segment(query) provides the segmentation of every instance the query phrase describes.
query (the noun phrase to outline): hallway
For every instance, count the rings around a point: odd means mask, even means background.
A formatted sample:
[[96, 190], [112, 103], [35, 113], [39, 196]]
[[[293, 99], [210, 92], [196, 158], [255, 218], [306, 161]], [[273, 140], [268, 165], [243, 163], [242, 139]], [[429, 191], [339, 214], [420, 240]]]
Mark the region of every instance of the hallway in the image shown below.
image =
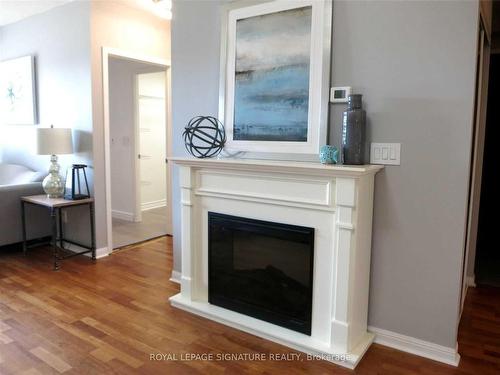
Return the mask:
[[161, 236], [167, 235], [167, 212], [166, 207], [162, 207], [143, 211], [142, 214], [142, 222], [134, 222], [113, 218], [113, 249], [117, 249], [122, 247], [141, 242]]

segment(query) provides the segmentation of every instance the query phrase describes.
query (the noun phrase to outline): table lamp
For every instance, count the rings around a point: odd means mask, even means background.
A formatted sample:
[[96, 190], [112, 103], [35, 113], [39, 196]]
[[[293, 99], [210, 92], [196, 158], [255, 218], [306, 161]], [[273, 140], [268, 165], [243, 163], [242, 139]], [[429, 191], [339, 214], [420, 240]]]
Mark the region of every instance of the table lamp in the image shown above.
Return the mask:
[[49, 173], [42, 182], [43, 189], [49, 198], [59, 198], [63, 196], [64, 190], [64, 182], [59, 173], [60, 169], [60, 165], [57, 163], [58, 159], [57, 155], [64, 154], [69, 154], [73, 153], [72, 136], [71, 128], [54, 128], [53, 125], [49, 128], [37, 128], [37, 153], [40, 155], [51, 155], [51, 163], [49, 169]]

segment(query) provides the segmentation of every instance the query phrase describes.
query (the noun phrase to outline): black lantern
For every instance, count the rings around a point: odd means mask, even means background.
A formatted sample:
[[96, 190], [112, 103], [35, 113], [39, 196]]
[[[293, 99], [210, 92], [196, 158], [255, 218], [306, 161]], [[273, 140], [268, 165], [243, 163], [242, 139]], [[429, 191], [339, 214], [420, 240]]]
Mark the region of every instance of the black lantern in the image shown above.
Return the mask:
[[[65, 191], [64, 198], [70, 200], [78, 200], [88, 198], [90, 197], [89, 189], [85, 169], [88, 165], [80, 164], [73, 164], [72, 167], [67, 169]], [[84, 186], [81, 185], [84, 183]]]

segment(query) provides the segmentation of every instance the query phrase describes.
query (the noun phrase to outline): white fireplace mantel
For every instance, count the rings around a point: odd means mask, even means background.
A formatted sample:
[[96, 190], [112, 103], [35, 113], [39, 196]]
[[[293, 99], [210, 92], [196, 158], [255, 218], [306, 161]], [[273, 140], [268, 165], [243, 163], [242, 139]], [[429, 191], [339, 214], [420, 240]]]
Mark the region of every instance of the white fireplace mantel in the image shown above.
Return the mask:
[[[349, 166], [323, 165], [319, 163], [237, 159], [232, 158], [216, 159], [170, 158], [180, 169], [180, 178], [182, 215], [182, 257], [181, 292], [170, 299], [173, 306], [307, 353], [315, 355], [353, 369], [373, 341], [373, 335], [367, 331], [367, 323], [373, 203], [374, 175], [384, 167], [375, 165]], [[208, 302], [208, 211], [260, 220], [315, 228], [314, 253], [312, 327], [310, 336], [213, 305]]]

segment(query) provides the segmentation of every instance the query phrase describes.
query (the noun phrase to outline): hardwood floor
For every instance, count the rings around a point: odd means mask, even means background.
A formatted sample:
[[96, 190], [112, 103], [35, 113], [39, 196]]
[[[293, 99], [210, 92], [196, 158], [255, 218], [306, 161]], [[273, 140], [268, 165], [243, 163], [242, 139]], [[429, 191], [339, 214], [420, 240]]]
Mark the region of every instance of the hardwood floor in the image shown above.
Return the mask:
[[[186, 356], [192, 353], [202, 355], [228, 353], [278, 354], [286, 355], [290, 349], [170, 307], [167, 298], [178, 292], [178, 285], [169, 281], [172, 262], [171, 238], [162, 238], [120, 251], [93, 264], [88, 258], [78, 257], [63, 262], [61, 271], [51, 271], [50, 254], [46, 248], [34, 249], [27, 259], [18, 253], [0, 253], [0, 374], [252, 374], [353, 374], [500, 374], [500, 291], [493, 288], [470, 289], [459, 334], [459, 347], [462, 358], [459, 369], [378, 345], [372, 346], [354, 372], [323, 361], [308, 361], [303, 353], [296, 361], [269, 360], [261, 361], [217, 361], [187, 360]], [[170, 356], [160, 360], [150, 360], [150, 354]]]

